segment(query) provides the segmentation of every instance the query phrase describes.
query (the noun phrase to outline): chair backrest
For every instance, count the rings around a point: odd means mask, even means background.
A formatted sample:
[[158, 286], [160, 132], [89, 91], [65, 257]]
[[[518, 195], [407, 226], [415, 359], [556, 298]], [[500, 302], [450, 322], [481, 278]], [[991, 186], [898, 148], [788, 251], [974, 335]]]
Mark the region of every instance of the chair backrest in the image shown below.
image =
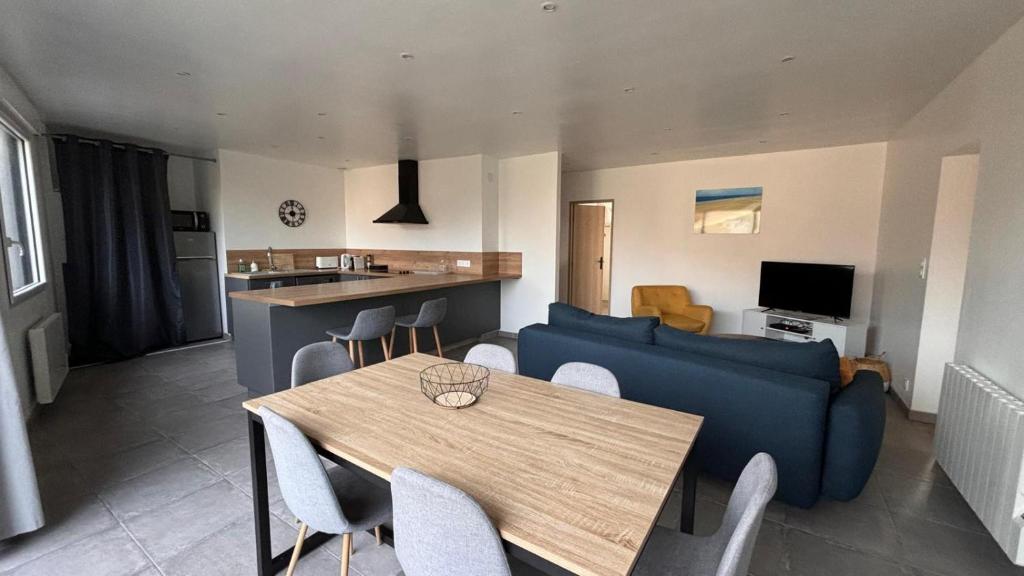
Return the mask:
[[633, 287], [631, 297], [632, 308], [635, 315], [637, 306], [645, 305], [659, 307], [663, 312], [674, 313], [680, 313], [684, 308], [692, 303], [688, 290], [685, 286], [677, 285], [639, 285]]
[[274, 465], [284, 501], [293, 514], [315, 530], [333, 534], [341, 534], [346, 532], [349, 524], [341, 508], [325, 469], [318, 456], [307, 438], [294, 424], [264, 405], [259, 410], [259, 415], [263, 422], [271, 445]]
[[510, 373], [516, 373], [516, 361], [514, 356], [510, 350], [498, 345], [482, 343], [474, 346], [468, 351], [464, 359], [464, 363], [469, 363], [481, 365], [490, 369], [502, 371]]
[[476, 501], [460, 490], [448, 484], [409, 468], [397, 468], [392, 471], [391, 481], [395, 553], [406, 576], [510, 576], [511, 572], [505, 555], [500, 537], [490, 520]]
[[379, 308], [362, 310], [357, 315], [351, 331], [349, 335], [349, 340], [372, 340], [389, 334], [394, 326], [395, 316], [395, 309], [392, 305]]
[[446, 315], [447, 303], [447, 298], [438, 298], [440, 299], [428, 300], [422, 304], [415, 322], [415, 327], [420, 327], [424, 328], [439, 325]]
[[551, 379], [552, 383], [569, 386], [614, 397], [620, 397], [620, 391], [616, 377], [610, 370], [594, 364], [579, 362], [570, 362], [561, 365], [556, 371]]
[[719, 531], [713, 536], [723, 553], [715, 576], [745, 576], [748, 571], [753, 551], [766, 507], [774, 495], [777, 487], [777, 473], [775, 463], [771, 456], [765, 453], [759, 453], [753, 457], [743, 470], [731, 496]]
[[328, 341], [310, 344], [299, 349], [293, 357], [291, 371], [291, 387], [294, 388], [315, 381], [323, 379], [353, 370], [354, 366], [345, 347], [340, 344]]

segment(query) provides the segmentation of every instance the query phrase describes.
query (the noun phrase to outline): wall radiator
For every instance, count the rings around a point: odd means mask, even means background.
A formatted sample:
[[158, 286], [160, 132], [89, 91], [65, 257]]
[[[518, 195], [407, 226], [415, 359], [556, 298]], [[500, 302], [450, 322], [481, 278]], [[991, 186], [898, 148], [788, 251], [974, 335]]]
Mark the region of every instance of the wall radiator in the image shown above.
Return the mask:
[[28, 334], [37, 401], [43, 404], [52, 403], [55, 399], [69, 372], [67, 349], [63, 320], [60, 314], [55, 313], [41, 321], [29, 330]]
[[1024, 403], [967, 365], [949, 363], [945, 368], [935, 435], [936, 459], [997, 542], [1015, 564], [1024, 565], [1024, 441]]

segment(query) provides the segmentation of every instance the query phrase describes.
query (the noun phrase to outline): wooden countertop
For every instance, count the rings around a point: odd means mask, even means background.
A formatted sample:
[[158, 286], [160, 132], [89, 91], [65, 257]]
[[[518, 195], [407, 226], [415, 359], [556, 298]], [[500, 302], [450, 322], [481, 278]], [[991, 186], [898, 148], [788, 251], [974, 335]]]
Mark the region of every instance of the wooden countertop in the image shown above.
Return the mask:
[[451, 274], [437, 275], [418, 275], [414, 274], [402, 275], [389, 274], [369, 280], [353, 280], [341, 282], [234, 292], [228, 293], [231, 298], [292, 307], [296, 307], [414, 292], [510, 279], [518, 279], [522, 275], [501, 274], [481, 275]]
[[252, 413], [266, 405], [295, 424], [321, 448], [387, 480], [396, 466], [412, 467], [458, 487], [477, 500], [494, 523], [502, 538], [576, 574], [587, 576], [617, 576], [629, 573], [652, 529], [702, 425], [702, 417], [588, 392], [492, 370], [487, 390], [476, 404], [461, 410], [447, 410], [432, 404], [420, 391], [419, 371], [444, 360], [421, 354], [414, 354], [245, 402], [243, 406]]
[[310, 269], [288, 270], [249, 272], [236, 272], [226, 273], [225, 277], [247, 280], [256, 279], [263, 279], [283, 277], [310, 276], [330, 275], [334, 274], [362, 276], [389, 277], [395, 277], [397, 274], [372, 271], [356, 271], [336, 269]]

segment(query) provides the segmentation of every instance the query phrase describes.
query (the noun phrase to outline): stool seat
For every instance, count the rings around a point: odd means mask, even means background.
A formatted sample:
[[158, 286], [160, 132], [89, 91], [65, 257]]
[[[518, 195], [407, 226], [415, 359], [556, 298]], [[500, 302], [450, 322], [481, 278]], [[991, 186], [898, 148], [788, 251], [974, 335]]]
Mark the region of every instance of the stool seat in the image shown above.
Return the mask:
[[419, 316], [418, 314], [411, 314], [398, 317], [395, 320], [395, 326], [406, 328], [417, 327], [416, 322]]

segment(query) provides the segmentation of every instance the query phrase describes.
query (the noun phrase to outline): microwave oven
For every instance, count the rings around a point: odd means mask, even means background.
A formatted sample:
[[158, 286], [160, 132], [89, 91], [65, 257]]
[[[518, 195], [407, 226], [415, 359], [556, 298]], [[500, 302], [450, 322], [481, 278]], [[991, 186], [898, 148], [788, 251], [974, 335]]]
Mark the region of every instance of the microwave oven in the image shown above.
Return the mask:
[[171, 210], [172, 220], [172, 229], [175, 231], [209, 231], [210, 227], [209, 216], [207, 212], [193, 211]]

